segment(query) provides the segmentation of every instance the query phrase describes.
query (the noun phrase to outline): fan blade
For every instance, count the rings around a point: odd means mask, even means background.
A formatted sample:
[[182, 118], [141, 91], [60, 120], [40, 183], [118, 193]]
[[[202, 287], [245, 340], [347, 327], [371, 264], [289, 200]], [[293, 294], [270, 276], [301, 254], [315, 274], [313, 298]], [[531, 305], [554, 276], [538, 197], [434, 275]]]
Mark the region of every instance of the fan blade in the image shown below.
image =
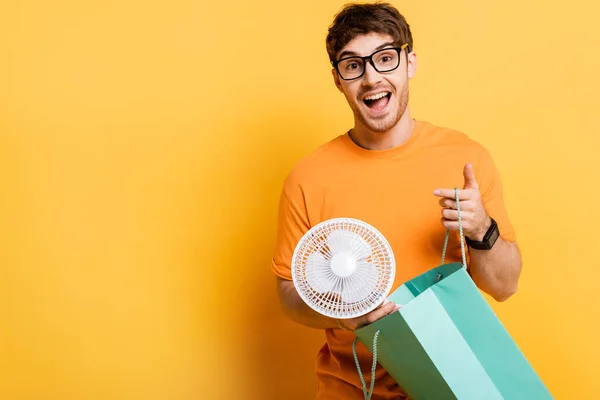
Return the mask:
[[353, 275], [347, 280], [342, 297], [344, 302], [349, 303], [358, 302], [369, 297], [375, 290], [378, 282], [378, 272], [376, 267], [371, 263], [364, 261], [359, 261], [357, 264], [357, 269]]
[[334, 254], [344, 251], [350, 251], [357, 260], [366, 258], [372, 254], [372, 250], [371, 247], [366, 240], [356, 233], [343, 229], [339, 229], [332, 232], [327, 239], [327, 244], [333, 255]]
[[355, 233], [351, 233], [356, 236], [356, 238], [353, 243], [352, 250], [353, 255], [355, 256], [357, 260], [362, 260], [372, 255], [372, 248], [366, 240]]
[[312, 289], [321, 294], [329, 292], [333, 287], [335, 283], [334, 277], [332, 275], [330, 270], [329, 263], [321, 253], [313, 253], [308, 256], [306, 264], [306, 279], [308, 284]]
[[349, 250], [351, 246], [351, 242], [346, 239], [348, 231], [343, 230], [339, 229], [332, 232], [327, 238], [327, 245], [333, 255], [340, 252]]

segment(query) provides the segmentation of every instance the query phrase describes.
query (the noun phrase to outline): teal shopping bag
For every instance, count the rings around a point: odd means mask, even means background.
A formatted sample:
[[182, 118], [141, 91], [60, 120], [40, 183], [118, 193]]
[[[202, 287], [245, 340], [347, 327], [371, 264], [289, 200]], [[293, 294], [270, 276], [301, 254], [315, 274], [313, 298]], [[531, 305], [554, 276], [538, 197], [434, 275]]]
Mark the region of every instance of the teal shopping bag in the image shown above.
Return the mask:
[[[358, 339], [373, 352], [373, 367], [378, 362], [408, 394], [412, 400], [542, 400], [553, 399], [550, 393], [478, 289], [466, 270], [465, 254], [459, 208], [459, 223], [463, 263], [444, 264], [444, 253], [441, 265], [405, 283], [391, 294], [387, 299], [403, 306], [399, 310], [373, 323], [355, 331], [356, 336], [355, 345]], [[369, 398], [376, 383], [372, 382], [368, 391], [353, 347], [356, 365], [362, 381], [365, 398]], [[443, 254], [446, 248], [449, 236], [447, 231]]]

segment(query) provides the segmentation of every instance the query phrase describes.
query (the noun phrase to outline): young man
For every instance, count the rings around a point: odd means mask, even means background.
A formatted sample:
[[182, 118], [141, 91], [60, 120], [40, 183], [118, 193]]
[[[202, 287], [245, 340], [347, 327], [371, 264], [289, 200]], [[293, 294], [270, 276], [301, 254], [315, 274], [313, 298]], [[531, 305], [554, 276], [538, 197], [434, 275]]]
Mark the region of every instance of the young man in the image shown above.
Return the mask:
[[[315, 312], [301, 300], [291, 280], [291, 258], [296, 245], [305, 232], [322, 221], [337, 217], [357, 218], [376, 227], [391, 244], [396, 260], [396, 276], [393, 290], [409, 279], [439, 265], [446, 229], [452, 230], [454, 235], [448, 246], [446, 262], [461, 261], [461, 250], [457, 232], [458, 222], [454, 188], [458, 186], [464, 237], [468, 238], [468, 270], [477, 286], [498, 301], [505, 301], [516, 291], [521, 268], [521, 260], [513, 229], [505, 208], [500, 178], [490, 155], [481, 145], [459, 132], [412, 118], [408, 101], [408, 81], [415, 75], [417, 64], [410, 28], [402, 15], [390, 4], [349, 4], [335, 18], [326, 40], [335, 85], [345, 97], [354, 114], [354, 127], [325, 144], [296, 165], [285, 181], [280, 201], [277, 243], [271, 266], [279, 281], [279, 294], [283, 310], [293, 320], [306, 326], [325, 330], [326, 342], [317, 357], [318, 400], [363, 399], [362, 387], [352, 354], [353, 330], [377, 320], [394, 311], [395, 304], [389, 303], [362, 317], [350, 320], [327, 318]], [[373, 400], [407, 398], [401, 387], [378, 365]], [[360, 342], [357, 350], [363, 371], [369, 371], [372, 355]]]

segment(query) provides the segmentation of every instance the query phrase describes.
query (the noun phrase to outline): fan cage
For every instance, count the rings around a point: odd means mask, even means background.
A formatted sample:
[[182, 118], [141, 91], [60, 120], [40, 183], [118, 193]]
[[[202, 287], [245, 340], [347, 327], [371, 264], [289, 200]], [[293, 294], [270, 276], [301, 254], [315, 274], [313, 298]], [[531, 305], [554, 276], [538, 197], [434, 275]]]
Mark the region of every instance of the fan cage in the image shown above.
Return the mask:
[[[351, 218], [334, 218], [317, 224], [304, 234], [295, 249], [292, 260], [292, 276], [294, 284], [303, 301], [316, 311], [323, 315], [339, 319], [355, 318], [371, 312], [383, 302], [391, 290], [395, 275], [395, 260], [391, 247], [385, 238], [376, 228], [362, 221]], [[334, 276], [336, 282], [331, 290], [321, 293], [309, 285], [307, 277], [309, 256], [313, 254], [320, 254], [329, 262], [333, 255], [328, 245], [328, 236], [338, 230], [348, 231], [356, 234], [368, 244], [372, 250], [369, 256], [357, 262], [369, 262], [374, 266], [377, 272], [376, 282], [372, 291], [357, 301], [346, 302], [342, 299], [344, 291], [351, 285], [356, 284], [357, 273], [345, 278]]]

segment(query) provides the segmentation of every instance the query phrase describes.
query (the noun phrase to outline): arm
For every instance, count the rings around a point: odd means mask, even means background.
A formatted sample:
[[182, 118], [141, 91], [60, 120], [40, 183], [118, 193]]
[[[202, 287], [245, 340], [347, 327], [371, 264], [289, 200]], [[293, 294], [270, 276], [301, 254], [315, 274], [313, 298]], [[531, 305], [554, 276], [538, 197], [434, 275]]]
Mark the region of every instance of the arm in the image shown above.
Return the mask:
[[285, 315], [294, 321], [307, 327], [319, 329], [340, 328], [336, 320], [331, 318], [326, 317], [318, 313], [309, 307], [301, 298], [294, 286], [292, 281], [287, 280], [277, 277], [277, 281], [280, 304]]
[[355, 330], [360, 327], [375, 321], [396, 310], [394, 302], [383, 305], [366, 315], [353, 319], [335, 319], [324, 316], [310, 308], [302, 299], [296, 290], [291, 277], [291, 261], [295, 247], [303, 235], [310, 227], [303, 193], [299, 186], [292, 181], [287, 181], [280, 198], [278, 218], [278, 231], [275, 252], [272, 262], [273, 271], [277, 276], [276, 283], [280, 304], [284, 314], [292, 320], [300, 324], [311, 328], [322, 329], [336, 328], [346, 330]]
[[499, 236], [491, 250], [483, 250], [469, 249], [470, 257], [470, 264], [468, 270], [475, 283], [485, 292], [492, 296], [496, 301], [505, 301], [517, 291], [518, 283], [522, 267], [521, 255], [516, 242], [508, 242]]
[[307, 327], [319, 329], [328, 329], [335, 328], [354, 331], [360, 327], [373, 322], [383, 317], [396, 310], [396, 305], [390, 302], [380, 307], [368, 314], [354, 319], [335, 319], [327, 317], [315, 311], [305, 303], [297, 292], [292, 281], [287, 280], [277, 277], [278, 292], [281, 306], [284, 313], [292, 320]]

